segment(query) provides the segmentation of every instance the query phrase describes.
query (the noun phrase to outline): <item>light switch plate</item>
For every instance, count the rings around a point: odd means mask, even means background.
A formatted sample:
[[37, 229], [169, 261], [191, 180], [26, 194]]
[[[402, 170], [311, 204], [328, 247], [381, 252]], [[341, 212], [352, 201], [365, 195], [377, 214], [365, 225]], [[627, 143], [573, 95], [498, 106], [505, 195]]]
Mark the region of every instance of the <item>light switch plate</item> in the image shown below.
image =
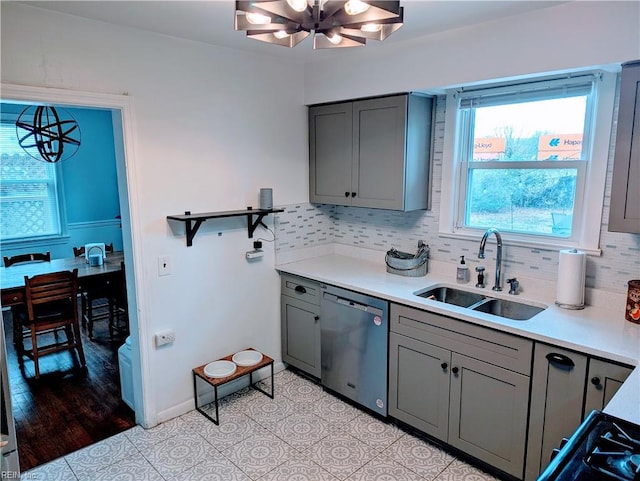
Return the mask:
[[158, 274], [159, 276], [163, 276], [170, 275], [171, 273], [171, 267], [170, 260], [169, 256], [165, 255], [158, 257]]

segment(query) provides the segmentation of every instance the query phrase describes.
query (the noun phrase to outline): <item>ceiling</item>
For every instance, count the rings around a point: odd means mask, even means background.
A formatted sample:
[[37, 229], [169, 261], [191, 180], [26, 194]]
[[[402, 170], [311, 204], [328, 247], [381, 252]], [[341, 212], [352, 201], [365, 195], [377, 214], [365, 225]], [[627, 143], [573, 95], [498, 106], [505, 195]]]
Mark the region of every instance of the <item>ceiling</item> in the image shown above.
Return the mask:
[[[90, 1], [51, 1], [24, 1], [20, 3], [118, 25], [209, 44], [265, 54], [307, 63], [317, 59], [327, 59], [331, 55], [340, 55], [346, 50], [362, 50], [357, 48], [351, 49], [312, 50], [312, 39], [308, 38], [295, 48], [291, 49], [246, 38], [244, 32], [234, 30], [234, 0], [190, 1], [120, 1], [116, 0]], [[442, 1], [418, 0], [402, 0], [401, 4], [404, 8], [404, 25], [383, 43], [397, 46], [406, 42], [413, 42], [420, 37], [554, 6], [567, 1], [527, 1], [519, 0], [479, 1], [448, 0]], [[381, 42], [369, 41], [364, 48], [368, 49], [383, 48]]]

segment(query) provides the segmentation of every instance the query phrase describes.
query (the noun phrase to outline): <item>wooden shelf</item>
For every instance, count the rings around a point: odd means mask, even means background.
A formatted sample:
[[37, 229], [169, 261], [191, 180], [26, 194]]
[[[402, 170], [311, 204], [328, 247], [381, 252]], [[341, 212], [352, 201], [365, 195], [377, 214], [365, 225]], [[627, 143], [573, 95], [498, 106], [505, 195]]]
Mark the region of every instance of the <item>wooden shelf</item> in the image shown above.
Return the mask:
[[244, 210], [223, 211], [193, 214], [188, 211], [181, 215], [173, 215], [167, 216], [167, 219], [176, 221], [185, 222], [186, 230], [186, 246], [192, 246], [193, 240], [198, 230], [203, 222], [210, 219], [234, 217], [246, 216], [248, 220], [248, 237], [252, 238], [256, 228], [260, 225], [266, 228], [266, 225], [262, 222], [265, 216], [272, 213], [284, 212], [284, 209], [252, 209], [248, 208]]

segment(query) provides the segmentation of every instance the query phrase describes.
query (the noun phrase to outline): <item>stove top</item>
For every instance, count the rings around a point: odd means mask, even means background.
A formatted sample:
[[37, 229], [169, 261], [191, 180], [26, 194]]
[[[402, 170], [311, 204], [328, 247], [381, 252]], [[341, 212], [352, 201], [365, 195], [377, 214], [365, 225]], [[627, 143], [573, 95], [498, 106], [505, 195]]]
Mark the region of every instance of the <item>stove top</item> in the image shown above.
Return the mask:
[[640, 426], [604, 413], [600, 411], [592, 411], [575, 433], [553, 459], [538, 479], [538, 481], [640, 481]]

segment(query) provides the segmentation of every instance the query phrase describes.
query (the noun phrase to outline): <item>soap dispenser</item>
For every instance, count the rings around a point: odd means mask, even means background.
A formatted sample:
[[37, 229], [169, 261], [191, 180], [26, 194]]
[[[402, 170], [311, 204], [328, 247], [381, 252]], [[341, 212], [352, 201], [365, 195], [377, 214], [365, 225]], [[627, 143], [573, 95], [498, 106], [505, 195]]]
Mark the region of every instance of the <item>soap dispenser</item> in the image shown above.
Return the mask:
[[461, 258], [459, 265], [458, 265], [456, 277], [457, 282], [461, 284], [468, 283], [470, 278], [469, 269], [465, 261], [464, 256], [460, 256]]

